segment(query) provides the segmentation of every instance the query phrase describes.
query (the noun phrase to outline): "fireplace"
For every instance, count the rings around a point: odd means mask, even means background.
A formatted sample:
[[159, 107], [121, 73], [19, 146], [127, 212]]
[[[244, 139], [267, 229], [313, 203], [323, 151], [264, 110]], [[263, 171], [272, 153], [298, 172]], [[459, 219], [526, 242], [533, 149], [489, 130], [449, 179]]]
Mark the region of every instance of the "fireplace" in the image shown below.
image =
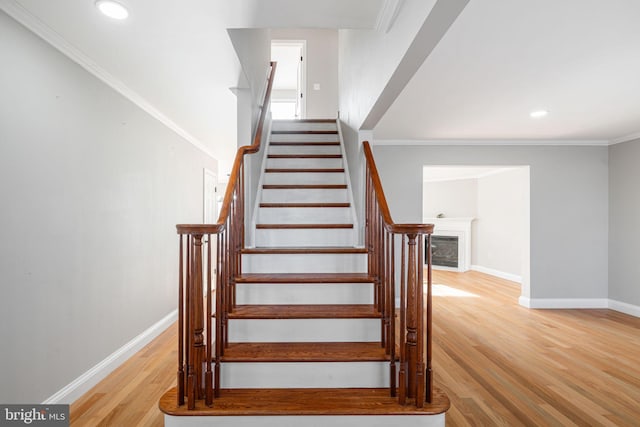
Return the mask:
[[449, 267], [458, 269], [459, 265], [458, 249], [459, 239], [457, 236], [444, 236], [436, 235], [432, 237], [432, 264], [435, 266]]
[[434, 268], [462, 272], [469, 270], [471, 261], [471, 224], [474, 218], [424, 218], [424, 223], [434, 224], [434, 231], [432, 235], [432, 264]]

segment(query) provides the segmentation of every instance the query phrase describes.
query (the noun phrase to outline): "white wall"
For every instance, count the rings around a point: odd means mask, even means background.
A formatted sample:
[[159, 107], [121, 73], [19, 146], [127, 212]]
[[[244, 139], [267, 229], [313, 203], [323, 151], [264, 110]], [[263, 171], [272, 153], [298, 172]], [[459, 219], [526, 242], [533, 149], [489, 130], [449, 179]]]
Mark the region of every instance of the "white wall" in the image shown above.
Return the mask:
[[529, 218], [529, 175], [528, 168], [520, 167], [477, 179], [477, 218], [474, 222], [475, 235], [472, 240], [472, 264], [479, 267], [503, 273], [512, 276], [522, 276], [524, 257], [523, 249], [529, 240], [527, 229]]
[[640, 181], [640, 169], [637, 164], [640, 157], [640, 140], [628, 142], [609, 146], [609, 189], [610, 193], [609, 230], [609, 299], [636, 306], [636, 316], [640, 305], [640, 263], [638, 259], [640, 252], [640, 193], [637, 188]]
[[[273, 40], [306, 40], [307, 57], [306, 62], [307, 77], [306, 86], [306, 118], [312, 119], [323, 118], [336, 118], [338, 109], [338, 31], [327, 29], [275, 29], [270, 32]], [[313, 90], [314, 83], [320, 84], [320, 90]]]
[[598, 299], [607, 297], [608, 181], [608, 147], [566, 146], [375, 146], [374, 153], [392, 215], [397, 222], [419, 222], [422, 217], [422, 185], [423, 165], [530, 165], [530, 269], [530, 284], [523, 282], [523, 294], [530, 292], [531, 298], [573, 298]]
[[446, 218], [461, 217], [476, 217], [478, 209], [478, 190], [477, 179], [458, 179], [454, 180], [429, 182], [424, 182], [423, 187], [423, 217], [434, 218], [439, 214], [443, 214]]
[[175, 223], [202, 222], [203, 167], [217, 171], [217, 163], [0, 11], [0, 94], [0, 199], [0, 269], [2, 288], [0, 303], [0, 379], [0, 403], [42, 402], [177, 307], [177, 239]]

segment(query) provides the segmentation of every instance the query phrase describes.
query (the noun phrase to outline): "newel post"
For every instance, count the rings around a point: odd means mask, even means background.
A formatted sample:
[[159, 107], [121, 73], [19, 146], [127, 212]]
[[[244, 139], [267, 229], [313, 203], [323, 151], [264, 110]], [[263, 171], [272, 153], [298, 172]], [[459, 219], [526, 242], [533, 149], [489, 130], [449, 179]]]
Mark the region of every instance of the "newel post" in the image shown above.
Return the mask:
[[417, 269], [416, 233], [408, 234], [407, 286], [406, 341], [407, 369], [408, 369], [407, 388], [407, 397], [412, 398], [416, 397], [416, 381], [417, 377], [416, 366], [418, 362], [418, 347], [418, 300], [419, 296], [417, 278], [418, 278]]

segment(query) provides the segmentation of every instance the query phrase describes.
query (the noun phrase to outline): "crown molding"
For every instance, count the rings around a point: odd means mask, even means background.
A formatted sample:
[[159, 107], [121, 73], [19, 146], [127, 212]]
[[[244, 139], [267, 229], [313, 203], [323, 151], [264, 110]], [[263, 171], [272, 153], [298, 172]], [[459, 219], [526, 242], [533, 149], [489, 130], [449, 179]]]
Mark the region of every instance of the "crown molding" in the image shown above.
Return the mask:
[[413, 139], [375, 139], [372, 145], [405, 146], [606, 146], [610, 145], [610, 141], [606, 140], [563, 140], [531, 139], [427, 139], [423, 140]]
[[640, 132], [636, 132], [636, 133], [631, 134], [611, 140], [609, 145], [613, 145], [617, 144], [631, 141], [636, 139], [640, 139]]
[[376, 22], [375, 27], [376, 31], [388, 33], [392, 27], [398, 14], [404, 0], [384, 0], [379, 12]]
[[0, 0], [0, 8], [18, 22], [73, 61], [154, 118], [185, 140], [212, 158], [217, 159], [208, 147], [199, 140], [169, 118], [143, 97], [96, 63], [88, 56], [70, 43], [44, 22], [25, 8], [15, 0]]

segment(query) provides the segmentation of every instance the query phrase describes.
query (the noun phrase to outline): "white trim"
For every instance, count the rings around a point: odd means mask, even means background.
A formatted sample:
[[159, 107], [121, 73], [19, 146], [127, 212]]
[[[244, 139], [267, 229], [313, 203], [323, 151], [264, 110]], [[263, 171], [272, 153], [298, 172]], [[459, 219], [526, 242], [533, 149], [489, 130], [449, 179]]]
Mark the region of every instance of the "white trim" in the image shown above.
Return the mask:
[[[260, 142], [265, 144], [262, 162], [260, 170], [260, 174], [257, 186], [257, 190], [254, 202], [254, 207], [249, 228], [249, 232], [248, 247], [252, 248], [255, 247], [255, 232], [259, 210], [259, 205], [262, 198], [265, 169], [267, 165], [267, 157], [270, 149], [271, 133], [273, 122], [271, 114], [269, 111], [267, 119], [267, 131], [265, 140]], [[270, 106], [266, 107], [270, 109]]]
[[112, 372], [137, 352], [158, 336], [173, 324], [177, 318], [177, 309], [170, 313], [127, 343], [70, 383], [41, 403], [46, 404], [72, 403], [80, 397]]
[[640, 306], [630, 304], [610, 299], [608, 301], [608, 307], [613, 310], [637, 317], [640, 317]]
[[619, 143], [628, 142], [636, 139], [640, 139], [640, 132], [638, 132], [631, 134], [610, 140], [610, 145], [614, 145]]
[[173, 121], [136, 92], [96, 63], [88, 56], [72, 45], [53, 29], [14, 0], [0, 0], [0, 8], [31, 31], [100, 80], [181, 137], [212, 158], [216, 158], [210, 150], [203, 143]]
[[478, 265], [471, 265], [470, 268], [471, 270], [479, 272], [490, 275], [521, 284], [522, 282], [522, 278], [521, 276], [486, 267]]
[[605, 298], [528, 298], [520, 296], [519, 300], [519, 304], [525, 307], [536, 309], [604, 309], [609, 308], [609, 301]]
[[341, 123], [339, 119], [336, 119], [336, 125], [338, 133], [343, 166], [348, 190], [347, 192], [351, 208], [351, 212], [354, 224], [354, 228], [353, 243], [354, 246], [359, 246], [360, 242], [359, 233], [358, 217], [355, 208], [355, 200], [353, 196], [353, 190], [351, 182], [349, 169], [343, 136], [342, 137]]
[[381, 6], [380, 10], [378, 14], [375, 26], [376, 31], [387, 33], [389, 32], [393, 25], [402, 5], [403, 0], [385, 0]]
[[372, 145], [399, 146], [607, 146], [611, 143], [607, 140], [549, 140], [527, 139], [429, 139], [423, 140], [407, 139], [403, 140], [387, 139], [376, 139]]
[[385, 427], [389, 426], [402, 427], [445, 427], [446, 419], [445, 413], [430, 415], [347, 415], [291, 415], [283, 416], [279, 415], [259, 416], [217, 416], [213, 417], [204, 415], [175, 416], [164, 414], [164, 427], [209, 427], [213, 425], [217, 427], [247, 427], [251, 426], [272, 427], [326, 426], [339, 427]]

